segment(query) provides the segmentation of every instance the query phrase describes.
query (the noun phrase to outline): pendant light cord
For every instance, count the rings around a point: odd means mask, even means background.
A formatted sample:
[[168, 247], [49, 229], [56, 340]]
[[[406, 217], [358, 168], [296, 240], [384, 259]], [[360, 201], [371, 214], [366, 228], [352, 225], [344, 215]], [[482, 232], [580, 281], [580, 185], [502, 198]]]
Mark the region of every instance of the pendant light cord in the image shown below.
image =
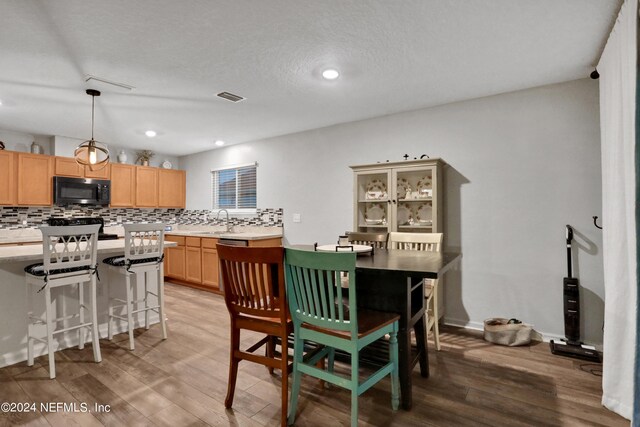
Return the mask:
[[91, 139], [93, 142], [94, 138], [94, 109], [95, 95], [92, 95], [92, 134]]

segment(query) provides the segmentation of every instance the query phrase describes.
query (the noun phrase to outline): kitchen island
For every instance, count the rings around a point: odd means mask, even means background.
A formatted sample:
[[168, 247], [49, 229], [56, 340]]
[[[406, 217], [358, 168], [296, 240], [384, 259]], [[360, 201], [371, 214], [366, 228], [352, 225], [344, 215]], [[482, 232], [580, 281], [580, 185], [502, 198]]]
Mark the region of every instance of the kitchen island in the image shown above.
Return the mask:
[[[27, 359], [26, 342], [27, 320], [25, 272], [23, 268], [33, 263], [42, 262], [43, 256], [42, 244], [31, 245], [0, 245], [0, 367], [11, 365]], [[124, 239], [98, 241], [98, 258], [99, 280], [97, 288], [98, 323], [101, 337], [107, 337], [107, 296], [106, 287], [110, 281], [116, 282], [117, 286], [112, 286], [112, 296], [125, 299], [125, 290], [122, 275], [111, 273], [102, 262], [107, 257], [124, 253]], [[61, 295], [56, 301], [56, 311], [65, 312], [68, 304], [69, 313], [77, 312], [77, 300], [72, 294], [67, 298]], [[57, 349], [63, 349], [77, 345], [79, 334], [72, 332], [56, 336]], [[36, 316], [44, 313], [44, 298], [34, 297], [34, 312]], [[113, 330], [117, 333], [126, 331], [126, 322], [115, 321]], [[35, 355], [44, 354], [44, 344], [36, 342]], [[136, 328], [143, 324], [144, 317], [140, 312], [135, 319]], [[144, 290], [144, 286], [136, 283], [134, 290], [139, 296]], [[159, 319], [157, 313], [150, 313], [150, 323], [157, 323]], [[166, 249], [177, 245], [173, 242], [165, 241]], [[52, 291], [55, 295], [59, 292], [75, 292], [74, 289]], [[150, 283], [151, 289], [155, 288], [155, 283]], [[150, 276], [151, 281], [156, 280]]]

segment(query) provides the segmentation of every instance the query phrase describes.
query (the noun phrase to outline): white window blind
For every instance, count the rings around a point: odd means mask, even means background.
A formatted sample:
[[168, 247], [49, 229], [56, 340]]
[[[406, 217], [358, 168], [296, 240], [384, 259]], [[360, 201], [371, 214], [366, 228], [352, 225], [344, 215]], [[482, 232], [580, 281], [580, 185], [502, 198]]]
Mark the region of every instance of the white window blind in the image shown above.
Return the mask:
[[257, 189], [256, 184], [257, 164], [253, 164], [237, 166], [214, 170], [212, 170], [212, 191], [213, 209], [226, 209], [240, 211], [255, 210], [257, 201]]

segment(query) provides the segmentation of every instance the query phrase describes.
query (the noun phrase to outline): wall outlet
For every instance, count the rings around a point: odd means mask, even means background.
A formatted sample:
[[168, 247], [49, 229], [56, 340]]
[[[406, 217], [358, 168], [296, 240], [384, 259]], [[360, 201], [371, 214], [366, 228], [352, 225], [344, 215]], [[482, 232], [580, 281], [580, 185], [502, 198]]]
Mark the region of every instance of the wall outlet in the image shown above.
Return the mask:
[[293, 222], [296, 223], [300, 223], [301, 221], [301, 214], [297, 213], [294, 213], [293, 216]]
[[27, 214], [19, 214], [18, 217], [19, 222], [23, 225], [27, 225]]
[[120, 224], [122, 223], [122, 216], [118, 215], [116, 218], [116, 222]]

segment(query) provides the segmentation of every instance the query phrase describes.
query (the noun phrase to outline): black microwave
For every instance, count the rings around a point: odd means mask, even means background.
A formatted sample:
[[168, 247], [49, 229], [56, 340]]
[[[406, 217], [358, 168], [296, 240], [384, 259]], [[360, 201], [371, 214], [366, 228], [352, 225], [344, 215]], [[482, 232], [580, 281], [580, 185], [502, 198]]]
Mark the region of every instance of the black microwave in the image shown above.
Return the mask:
[[75, 204], [84, 205], [100, 205], [107, 206], [110, 202], [110, 190], [111, 184], [110, 180], [102, 180], [83, 178], [75, 178], [54, 176], [53, 187], [53, 193], [54, 204], [60, 206]]

